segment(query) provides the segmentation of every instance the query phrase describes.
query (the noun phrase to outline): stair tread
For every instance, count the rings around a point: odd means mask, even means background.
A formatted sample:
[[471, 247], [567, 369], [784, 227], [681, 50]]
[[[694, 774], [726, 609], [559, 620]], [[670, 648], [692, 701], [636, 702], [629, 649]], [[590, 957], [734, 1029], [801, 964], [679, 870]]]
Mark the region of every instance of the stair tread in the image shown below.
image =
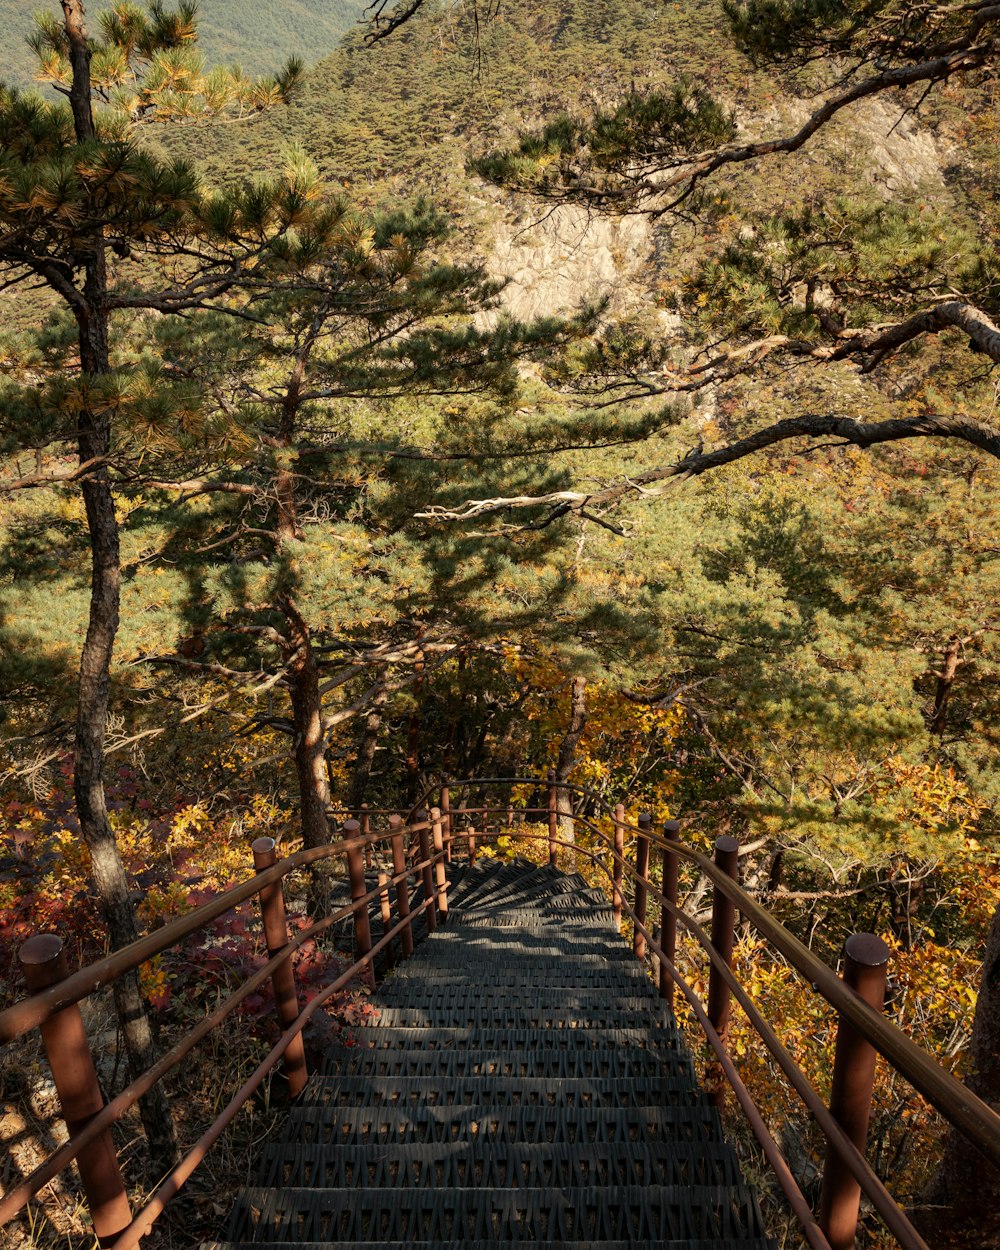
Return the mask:
[[753, 1191], [747, 1185], [647, 1185], [639, 1186], [516, 1189], [450, 1188], [443, 1190], [396, 1190], [341, 1188], [247, 1188], [234, 1211], [229, 1235], [235, 1240], [248, 1220], [269, 1240], [307, 1241], [372, 1240], [381, 1235], [391, 1240], [477, 1239], [506, 1232], [511, 1239], [548, 1237], [555, 1240], [709, 1237], [751, 1237], [763, 1233]]

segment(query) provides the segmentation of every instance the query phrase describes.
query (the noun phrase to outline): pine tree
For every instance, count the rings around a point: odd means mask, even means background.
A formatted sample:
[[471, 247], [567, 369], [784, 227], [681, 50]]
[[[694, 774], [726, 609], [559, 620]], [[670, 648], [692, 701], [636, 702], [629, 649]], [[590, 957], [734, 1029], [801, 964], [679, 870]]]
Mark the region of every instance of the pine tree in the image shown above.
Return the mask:
[[[157, 2], [145, 13], [133, 4], [118, 4], [101, 19], [104, 39], [91, 41], [81, 0], [63, 0], [63, 20], [43, 19], [35, 43], [45, 71], [69, 106], [45, 104], [38, 95], [0, 88], [0, 264], [7, 286], [43, 285], [62, 302], [72, 318], [75, 356], [42, 429], [20, 429], [21, 445], [41, 452], [60, 442], [75, 444], [78, 466], [72, 473], [52, 467], [38, 478], [77, 481], [82, 491], [91, 541], [92, 571], [89, 622], [81, 654], [74, 749], [74, 790], [79, 820], [113, 948], [126, 945], [138, 936], [127, 883], [108, 818], [103, 779], [110, 669], [119, 621], [120, 543], [112, 478], [122, 453], [118, 432], [127, 419], [131, 386], [128, 371], [112, 365], [112, 331], [115, 315], [144, 309], [171, 314], [204, 305], [230, 288], [235, 272], [254, 264], [273, 236], [288, 228], [298, 211], [287, 186], [256, 187], [227, 199], [204, 194], [189, 166], [157, 162], [137, 144], [133, 126], [163, 109], [168, 117], [224, 107], [234, 98], [220, 77], [201, 78], [188, 50], [195, 40], [195, 6], [187, 4], [170, 14]], [[133, 1073], [153, 1062], [152, 1039], [135, 977], [115, 982], [116, 1001]], [[177, 1152], [164, 1094], [156, 1088], [142, 1100], [143, 1118], [156, 1166], [167, 1165]], [[168, 282], [162, 282], [153, 261], [167, 261]], [[282, 80], [289, 89], [296, 74], [294, 66]]]

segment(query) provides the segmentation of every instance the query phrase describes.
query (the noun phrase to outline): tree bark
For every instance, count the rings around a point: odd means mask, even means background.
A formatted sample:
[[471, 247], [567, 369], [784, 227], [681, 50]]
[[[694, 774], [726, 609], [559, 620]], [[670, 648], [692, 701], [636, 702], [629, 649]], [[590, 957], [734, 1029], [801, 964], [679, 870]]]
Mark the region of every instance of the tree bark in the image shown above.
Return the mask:
[[[1000, 1245], [995, 1215], [1000, 1207], [1000, 1171], [987, 1162], [961, 1134], [952, 1129], [949, 1133], [941, 1162], [924, 1197], [926, 1203], [951, 1207], [952, 1214], [946, 1222], [949, 1229], [957, 1222], [965, 1233], [971, 1228], [982, 1234], [983, 1247]], [[967, 1088], [1000, 1113], [1000, 908], [998, 904], [988, 934], [983, 968], [968, 1055]]]
[[353, 813], [360, 809], [365, 800], [383, 718], [382, 710], [388, 698], [388, 692], [383, 689], [376, 694], [365, 719], [361, 743], [356, 760], [349, 793], [347, 807]]
[[[288, 377], [282, 407], [282, 417], [277, 437], [272, 440], [276, 455], [274, 487], [277, 504], [276, 519], [277, 548], [286, 560], [287, 587], [277, 602], [286, 619], [289, 690], [293, 723], [294, 760], [300, 794], [300, 816], [304, 848], [322, 847], [330, 843], [328, 812], [331, 796], [326, 760], [326, 743], [318, 669], [309, 627], [296, 603], [294, 588], [299, 573], [295, 558], [288, 559], [287, 545], [301, 537], [295, 479], [291, 464], [295, 427], [301, 403], [302, 382], [321, 322], [315, 320]], [[332, 860], [321, 860], [313, 866], [310, 876], [310, 912], [317, 921], [330, 914], [331, 879], [336, 870]]]
[[[119, 530], [107, 470], [103, 467], [85, 477], [82, 488], [90, 536], [92, 572], [88, 627], [80, 661], [78, 706], [74, 752], [74, 791], [81, 832], [90, 854], [93, 875], [113, 950], [129, 944], [139, 937], [125, 870], [108, 816], [104, 786], [104, 756], [109, 700], [110, 668], [119, 620], [120, 580]], [[79, 333], [80, 362], [84, 380], [109, 373], [107, 278], [105, 247], [100, 233], [90, 237], [81, 299], [73, 305]], [[62, 0], [73, 74], [70, 97], [77, 141], [94, 139], [89, 69], [90, 53], [82, 3], [77, 0]], [[114, 998], [133, 1078], [154, 1064], [157, 1058], [145, 1004], [134, 972], [114, 983]], [[156, 1086], [140, 1099], [140, 1111], [155, 1171], [166, 1171], [179, 1158], [168, 1102], [161, 1086]], [[111, 442], [110, 419], [83, 406], [77, 416], [78, 453], [81, 464], [107, 456]]]
[[952, 688], [960, 666], [961, 638], [955, 637], [950, 640], [943, 654], [940, 669], [934, 673], [937, 680], [934, 706], [930, 727], [931, 732], [938, 736], [943, 736], [946, 727], [948, 706]]
[[572, 843], [575, 839], [572, 793], [565, 785], [574, 766], [576, 749], [587, 724], [586, 697], [586, 678], [579, 676], [573, 679], [571, 694], [571, 714], [569, 727], [560, 744], [555, 770], [555, 778], [557, 785], [557, 809], [559, 816], [559, 837]]
[[420, 736], [421, 722], [419, 700], [424, 681], [423, 674], [425, 660], [423, 652], [418, 652], [415, 662], [415, 670], [419, 675], [414, 685], [414, 706], [409, 715], [408, 722], [406, 757], [407, 781], [407, 799], [413, 804], [418, 800], [420, 791]]

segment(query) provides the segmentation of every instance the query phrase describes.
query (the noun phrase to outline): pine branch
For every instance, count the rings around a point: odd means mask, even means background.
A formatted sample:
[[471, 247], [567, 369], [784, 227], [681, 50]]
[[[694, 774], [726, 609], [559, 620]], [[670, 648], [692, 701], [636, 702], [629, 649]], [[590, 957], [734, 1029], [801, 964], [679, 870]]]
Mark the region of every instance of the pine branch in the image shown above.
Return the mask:
[[829, 359], [837, 360], [858, 355], [871, 355], [862, 366], [862, 373], [871, 372], [886, 356], [900, 347], [924, 334], [936, 334], [948, 328], [958, 328], [968, 335], [971, 350], [983, 353], [1000, 365], [1000, 328], [984, 313], [973, 305], [955, 300], [949, 300], [889, 327], [878, 327], [866, 334], [858, 334], [829, 353]]
[[113, 463], [113, 458], [106, 456], [95, 456], [77, 465], [71, 469], [47, 471], [17, 478], [0, 478], [0, 494], [11, 493], [18, 490], [81, 482], [87, 480], [103, 468]]
[[836, 437], [843, 444], [867, 449], [877, 444], [921, 437], [955, 438], [973, 445], [1000, 460], [1000, 430], [967, 417], [935, 414], [873, 422], [829, 415], [815, 414], [785, 419], [712, 452], [695, 450], [680, 461], [652, 469], [593, 492], [557, 491], [535, 496], [526, 495], [467, 501], [459, 510], [435, 506], [415, 515], [422, 519], [448, 522], [472, 520], [503, 511], [545, 508], [551, 509], [546, 518], [529, 526], [505, 527], [518, 529], [537, 528], [567, 514], [618, 502], [630, 496], [658, 497], [674, 479], [686, 480], [736, 461], [771, 446], [794, 438]]

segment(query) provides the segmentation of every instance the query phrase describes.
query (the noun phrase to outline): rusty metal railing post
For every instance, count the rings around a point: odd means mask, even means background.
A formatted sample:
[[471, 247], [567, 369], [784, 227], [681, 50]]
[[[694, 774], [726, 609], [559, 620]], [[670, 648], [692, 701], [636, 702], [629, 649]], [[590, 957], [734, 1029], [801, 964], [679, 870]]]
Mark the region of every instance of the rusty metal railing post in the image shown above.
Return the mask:
[[624, 833], [625, 811], [624, 805], [620, 803], [615, 806], [614, 817], [613, 886], [613, 904], [615, 925], [620, 931], [623, 901], [622, 887], [624, 870]]
[[[265, 939], [269, 957], [279, 954], [288, 943], [289, 937], [281, 881], [276, 881], [260, 890], [259, 897]], [[275, 1007], [281, 1031], [287, 1030], [299, 1015], [299, 1006], [292, 960], [286, 960], [272, 972], [271, 980], [275, 1001]], [[300, 1032], [290, 1043], [284, 1054], [284, 1067], [290, 1095], [296, 1098], [305, 1087], [308, 1077], [303, 1038]], [[257, 839], [251, 845], [255, 870], [258, 874], [271, 866], [278, 860], [275, 838], [265, 836]]]
[[[71, 1137], [102, 1109], [104, 1104], [79, 1008], [75, 1003], [62, 1009], [39, 1026], [60, 1103], [61, 1113]], [[131, 1222], [132, 1217], [110, 1131], [106, 1130], [78, 1152], [77, 1162], [95, 1232], [102, 1246], [109, 1246]], [[41, 934], [28, 939], [19, 949], [19, 961], [29, 992], [39, 992], [64, 979], [69, 973], [62, 939], [57, 934]]]
[[450, 801], [450, 791], [447, 775], [442, 775], [440, 787], [440, 800], [439, 804], [442, 820], [442, 827], [447, 863], [452, 863], [452, 827]]
[[[673, 965], [676, 961], [676, 939], [677, 925], [675, 913], [667, 905], [667, 901], [676, 908], [678, 899], [678, 855], [665, 846], [662, 851], [662, 876], [661, 891], [666, 902], [661, 906], [660, 945], [666, 958]], [[665, 963], [661, 960], [659, 971], [659, 996], [673, 1004], [674, 983]], [[677, 820], [667, 820], [663, 827], [664, 838], [671, 842], [678, 842], [680, 826]]]
[[[362, 958], [370, 953], [372, 947], [371, 930], [367, 904], [358, 903], [367, 893], [365, 875], [363, 845], [360, 839], [360, 823], [354, 819], [345, 823], [343, 831], [346, 845], [345, 849], [352, 902], [355, 904], [353, 912], [355, 958]], [[374, 966], [367, 964], [363, 976], [371, 987], [375, 987]]]
[[[425, 865], [422, 870], [422, 879], [425, 902], [429, 902], [434, 899], [434, 875], [433, 868], [430, 862], [430, 831], [428, 825], [428, 814], [425, 810], [421, 810], [416, 813], [416, 818], [419, 825], [418, 834], [418, 841], [420, 860]], [[425, 910], [428, 936], [436, 931], [436, 906], [428, 906]]]
[[[735, 933], [736, 906], [716, 885], [713, 892], [711, 943], [728, 967], [732, 968]], [[730, 1010], [730, 988], [713, 963], [710, 973], [707, 1014], [712, 1025], [723, 1041], [727, 1041]], [[715, 864], [735, 881], [738, 876], [738, 840], [722, 835], [715, 841]], [[709, 1101], [720, 1110], [725, 1102], [725, 1080], [717, 1061], [710, 1064], [709, 1087]]]
[[432, 842], [436, 861], [435, 866], [437, 902], [438, 909], [442, 922], [446, 922], [448, 913], [447, 876], [443, 852], [442, 812], [437, 806], [431, 809], [432, 835]]
[[649, 835], [652, 821], [652, 813], [644, 812], [638, 815], [639, 834], [637, 840], [636, 853], [635, 912], [637, 918], [634, 931], [633, 948], [636, 957], [641, 960], [645, 958], [647, 946], [646, 938], [640, 930], [640, 925], [645, 926], [648, 890], [644, 881], [638, 878], [648, 878], [650, 843]]
[[548, 813], [549, 835], [549, 865], [557, 867], [558, 808], [558, 795], [556, 785], [556, 773], [554, 768], [550, 768], [548, 772]]
[[470, 867], [474, 866], [475, 862], [477, 849], [476, 830], [474, 826], [469, 826], [467, 833], [468, 859]]
[[[360, 832], [361, 836], [367, 839], [370, 833], [370, 816], [367, 810], [367, 804], [362, 804], [360, 811]], [[366, 842], [364, 850], [364, 859], [366, 871], [370, 871], [373, 865], [372, 854], [372, 847], [370, 843]]]
[[[395, 884], [398, 918], [401, 922], [410, 916], [410, 912], [406, 857], [403, 840], [402, 818], [395, 813], [389, 819], [394, 877], [399, 878]], [[407, 925], [400, 933], [400, 946], [404, 959], [412, 956], [414, 947], [412, 929], [412, 925]]]
[[[860, 1152], [865, 1153], [877, 1051], [842, 1015], [838, 1023], [830, 1108], [831, 1113]], [[822, 1182], [819, 1222], [833, 1250], [853, 1250], [860, 1204], [860, 1186], [836, 1150], [828, 1142]], [[883, 1010], [890, 950], [884, 941], [872, 933], [858, 933], [846, 941], [843, 979], [870, 1007], [879, 1012]]]
[[[377, 880], [380, 888], [379, 899], [383, 935], [387, 934], [392, 926], [390, 895], [388, 886], [389, 874], [380, 868], [377, 873]], [[384, 955], [386, 967], [391, 968], [395, 961], [393, 957], [392, 944], [391, 942], [384, 948]]]

